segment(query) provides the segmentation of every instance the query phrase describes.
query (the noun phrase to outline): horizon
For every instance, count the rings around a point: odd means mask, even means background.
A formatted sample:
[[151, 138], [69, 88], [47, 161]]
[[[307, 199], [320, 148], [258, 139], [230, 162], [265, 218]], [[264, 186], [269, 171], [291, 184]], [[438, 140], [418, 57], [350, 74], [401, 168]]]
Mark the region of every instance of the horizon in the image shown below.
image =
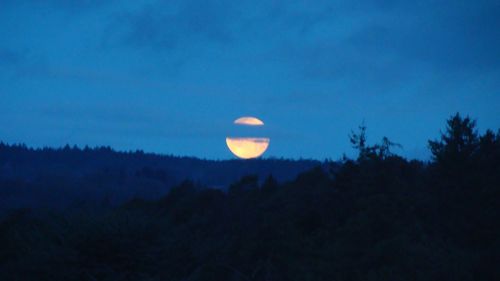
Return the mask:
[[[175, 154], [174, 152], [160, 152], [153, 150], [149, 151], [139, 147], [135, 148], [119, 148], [109, 145], [101, 144], [91, 145], [87, 144], [67, 143], [59, 145], [34, 145], [23, 142], [10, 142], [0, 139], [0, 143], [9, 146], [25, 146], [29, 149], [36, 149], [34, 150], [47, 149], [60, 150], [66, 147], [82, 150], [86, 148], [94, 149], [103, 148], [110, 148], [113, 152], [122, 153], [129, 153], [142, 152], [147, 154], [151, 154], [159, 156], [195, 158], [200, 160], [215, 161], [228, 161], [237, 160], [241, 161], [254, 160], [283, 160], [300, 161], [337, 162], [341, 162], [344, 157], [355, 160], [357, 151], [351, 144], [348, 152], [344, 152], [340, 155], [334, 158], [332, 157], [327, 157], [319, 158], [298, 156], [286, 157], [287, 156], [264, 155], [256, 158], [244, 159], [239, 158], [234, 155], [223, 158], [211, 158], [198, 155]], [[438, 138], [443, 131], [441, 128], [434, 138], [430, 138], [426, 141], [425, 150], [426, 148], [425, 156], [419, 155], [412, 157], [404, 154], [404, 147], [397, 147], [401, 144], [395, 142], [396, 146], [394, 146], [392, 151], [394, 155], [402, 157], [408, 160], [416, 160], [424, 162], [428, 162], [432, 160], [430, 150], [427, 142]], [[485, 128], [481, 129], [475, 128], [479, 134], [483, 134], [488, 130], [495, 132], [500, 130], [500, 129], [490, 128]], [[464, 117], [471, 117], [477, 127], [477, 120], [468, 115], [461, 115]], [[367, 144], [372, 145], [377, 142], [372, 141]], [[350, 133], [355, 132], [354, 128]], [[347, 135], [345, 139], [349, 139]], [[456, 114], [461, 114], [457, 112]]]
[[291, 161], [310, 161], [322, 163], [326, 161], [333, 162], [338, 162], [339, 160], [330, 159], [300, 158], [290, 158], [270, 156], [264, 156], [255, 158], [245, 159], [241, 159], [236, 157], [228, 158], [223, 158], [219, 159], [215, 158], [206, 158], [195, 156], [171, 154], [172, 153], [160, 153], [153, 151], [147, 151], [139, 148], [137, 149], [123, 150], [114, 148], [110, 146], [104, 145], [91, 146], [87, 145], [80, 146], [75, 144], [65, 144], [61, 146], [32, 146], [25, 143], [10, 143], [0, 140], [0, 145], [3, 145], [11, 147], [24, 147], [29, 150], [37, 151], [47, 149], [56, 151], [60, 150], [64, 150], [66, 148], [72, 149], [76, 149], [80, 151], [85, 151], [86, 147], [91, 150], [106, 149], [110, 149], [112, 152], [117, 153], [129, 154], [140, 153], [162, 157], [187, 158], [205, 161], [215, 161], [219, 162], [224, 161], [263, 161], [268, 160]]

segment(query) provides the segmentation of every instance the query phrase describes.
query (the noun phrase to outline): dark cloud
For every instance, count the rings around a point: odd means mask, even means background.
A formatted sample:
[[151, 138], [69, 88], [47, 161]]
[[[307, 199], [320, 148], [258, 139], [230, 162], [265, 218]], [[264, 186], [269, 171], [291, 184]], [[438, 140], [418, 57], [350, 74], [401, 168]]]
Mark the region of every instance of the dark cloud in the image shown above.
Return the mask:
[[11, 7], [24, 6], [31, 6], [45, 8], [64, 10], [64, 11], [77, 13], [84, 12], [105, 6], [116, 1], [114, 0], [47, 0], [43, 1], [31, 0], [20, 1], [12, 0], [3, 0], [2, 3], [3, 7], [7, 8]]
[[155, 5], [146, 5], [138, 11], [118, 15], [109, 28], [111, 32], [115, 33], [115, 39], [126, 45], [134, 47], [149, 47], [156, 50], [169, 50], [178, 47], [184, 47], [195, 44], [224, 43], [232, 42], [233, 34], [231, 28], [233, 17], [231, 10], [232, 2], [213, 2], [183, 1], [178, 5], [172, 5], [172, 3], [162, 3], [160, 2]]
[[13, 65], [17, 64], [23, 61], [24, 57], [22, 53], [11, 50], [6, 48], [1, 48], [0, 46], [0, 66], [2, 65], [6, 66]]
[[148, 47], [155, 50], [191, 49], [204, 48], [215, 43], [221, 45], [232, 43], [236, 46], [256, 47], [254, 49], [272, 49], [265, 59], [291, 64], [306, 77], [315, 77], [323, 79], [351, 75], [366, 82], [396, 80], [402, 75], [401, 69], [421, 64], [430, 64], [444, 71], [467, 69], [496, 69], [500, 64], [500, 57], [494, 55], [500, 42], [500, 5], [492, 1], [482, 1], [480, 5], [466, 5], [452, 1], [422, 1], [415, 3], [396, 1], [362, 1], [354, 3], [324, 2], [310, 6], [303, 4], [278, 5], [273, 3], [259, 6], [225, 1], [210, 2], [188, 1], [176, 5], [161, 3], [144, 6], [140, 11], [119, 15], [110, 29], [118, 41], [130, 47]]
[[369, 26], [351, 38], [352, 47], [363, 48], [369, 51], [379, 51], [385, 53], [392, 53], [402, 55], [411, 62], [425, 62], [444, 69], [482, 68], [486, 69], [497, 68], [500, 64], [500, 57], [494, 55], [496, 47], [500, 42], [500, 19], [498, 15], [500, 11], [500, 5], [472, 6], [451, 2], [441, 6], [430, 4], [424, 8], [413, 11], [408, 7], [395, 10], [392, 15]]
[[[315, 15], [305, 14], [301, 16], [289, 15], [293, 18], [299, 18], [298, 24], [305, 33], [286, 43], [278, 46], [270, 56], [279, 57], [291, 63], [307, 77], [327, 79], [335, 78], [339, 79], [350, 78], [359, 82], [384, 84], [397, 82], [404, 78], [405, 73], [424, 64], [434, 67], [434, 71], [491, 70], [500, 68], [500, 56], [495, 55], [500, 44], [500, 4], [486, 1], [485, 5], [463, 5], [454, 1], [428, 2], [424, 1], [419, 5], [393, 1], [385, 1], [380, 5], [364, 5], [336, 7], [324, 10], [333, 12], [327, 18], [321, 11]], [[312, 39], [303, 40], [309, 34]]]

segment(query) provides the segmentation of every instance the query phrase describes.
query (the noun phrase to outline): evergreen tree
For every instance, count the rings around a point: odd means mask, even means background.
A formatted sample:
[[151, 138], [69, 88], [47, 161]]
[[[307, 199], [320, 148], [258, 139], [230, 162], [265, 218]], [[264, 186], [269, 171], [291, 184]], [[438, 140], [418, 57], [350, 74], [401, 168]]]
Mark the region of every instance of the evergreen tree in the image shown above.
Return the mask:
[[446, 168], [450, 168], [462, 166], [468, 162], [477, 151], [479, 147], [479, 140], [476, 128], [476, 121], [471, 119], [468, 117], [462, 118], [459, 113], [457, 113], [447, 121], [446, 131], [442, 133], [440, 139], [438, 140], [429, 141], [429, 145], [434, 161], [439, 165]]

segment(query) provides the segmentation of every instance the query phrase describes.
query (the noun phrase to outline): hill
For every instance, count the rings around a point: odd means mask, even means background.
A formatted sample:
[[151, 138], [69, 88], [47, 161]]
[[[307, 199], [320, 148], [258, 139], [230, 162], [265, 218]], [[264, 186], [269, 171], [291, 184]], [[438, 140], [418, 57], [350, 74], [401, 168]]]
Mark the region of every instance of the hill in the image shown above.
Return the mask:
[[[135, 199], [111, 208], [81, 208], [61, 211], [32, 209], [9, 210], [0, 220], [0, 280], [94, 280], [113, 281], [138, 280], [204, 281], [221, 280], [244, 281], [264, 280], [271, 281], [437, 280], [500, 280], [500, 203], [500, 134], [489, 131], [482, 135], [478, 134], [473, 121], [456, 115], [448, 121], [446, 129], [439, 139], [428, 141], [433, 158], [429, 163], [405, 159], [392, 153], [390, 149], [395, 144], [384, 138], [380, 144], [368, 145], [363, 127], [351, 136], [351, 142], [359, 152], [358, 159], [346, 159], [341, 163], [326, 163], [302, 173], [290, 181], [278, 182], [271, 176], [263, 178], [253, 175], [244, 176], [223, 190], [188, 181], [175, 185], [168, 194], [151, 200]], [[103, 179], [94, 181], [97, 186]]]
[[47, 148], [37, 149], [29, 148], [24, 145], [11, 145], [0, 143], [0, 204], [3, 208], [24, 207], [65, 207], [85, 204], [102, 205], [117, 205], [133, 198], [152, 199], [165, 195], [171, 187], [185, 180], [189, 180], [213, 188], [226, 189], [228, 185], [245, 175], [256, 175], [262, 179], [272, 174], [279, 182], [291, 180], [300, 173], [322, 163], [312, 160], [261, 159], [247, 160], [205, 160], [196, 158], [159, 155], [140, 151], [130, 152], [117, 152], [108, 147], [82, 148], [66, 146], [60, 149]]

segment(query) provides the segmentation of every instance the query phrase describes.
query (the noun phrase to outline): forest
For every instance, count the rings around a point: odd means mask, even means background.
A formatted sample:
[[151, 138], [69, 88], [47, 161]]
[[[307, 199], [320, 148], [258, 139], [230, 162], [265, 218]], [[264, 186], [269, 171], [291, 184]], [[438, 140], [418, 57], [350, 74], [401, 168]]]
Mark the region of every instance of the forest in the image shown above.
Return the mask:
[[[0, 280], [185, 280], [319, 281], [346, 280], [500, 280], [500, 131], [489, 130], [479, 134], [474, 120], [458, 113], [446, 120], [440, 135], [427, 143], [432, 156], [428, 161], [406, 159], [392, 152], [397, 144], [386, 138], [377, 144], [368, 144], [364, 125], [351, 133], [348, 139], [358, 152], [356, 159], [344, 158], [339, 162], [300, 161], [269, 159], [246, 161], [213, 161], [147, 154], [142, 152], [118, 153], [106, 148], [31, 149], [21, 145], [0, 144], [0, 203], [4, 202], [0, 219]], [[79, 205], [69, 203], [67, 197], [98, 198]], [[121, 188], [127, 191], [127, 196], [116, 198]], [[38, 196], [24, 199], [33, 192]], [[66, 203], [57, 206], [58, 199]], [[48, 204], [36, 204], [40, 200]]]
[[61, 149], [45, 148], [32, 149], [23, 144], [8, 145], [0, 142], [0, 214], [7, 209], [29, 207], [50, 209], [87, 208], [104, 208], [116, 206], [134, 198], [149, 199], [156, 199], [167, 194], [170, 189], [186, 180], [202, 184], [208, 188], [225, 189], [233, 182], [248, 174], [256, 175], [263, 180], [267, 176], [272, 175], [280, 182], [291, 180], [299, 174], [324, 163], [314, 160], [260, 159], [242, 160], [212, 160], [147, 153], [140, 150], [124, 152], [118, 152], [109, 147], [82, 148], [67, 145]]

